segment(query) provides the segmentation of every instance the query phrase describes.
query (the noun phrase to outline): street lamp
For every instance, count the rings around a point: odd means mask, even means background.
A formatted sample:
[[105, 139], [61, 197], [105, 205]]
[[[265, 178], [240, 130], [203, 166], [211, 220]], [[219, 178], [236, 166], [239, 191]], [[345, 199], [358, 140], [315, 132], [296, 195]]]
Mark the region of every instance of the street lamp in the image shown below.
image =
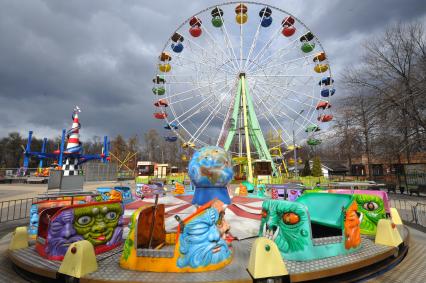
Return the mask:
[[298, 116], [297, 117], [293, 119], [292, 128], [293, 142], [294, 158], [295, 174], [295, 178], [297, 179], [299, 178], [298, 173], [297, 158], [297, 154], [295, 138], [295, 130], [294, 128], [295, 122], [300, 116], [304, 111], [304, 109], [302, 109], [298, 114]]
[[163, 147], [162, 147], [159, 145], [155, 146], [155, 148], [157, 148], [161, 149], [161, 162], [164, 163], [164, 154]]

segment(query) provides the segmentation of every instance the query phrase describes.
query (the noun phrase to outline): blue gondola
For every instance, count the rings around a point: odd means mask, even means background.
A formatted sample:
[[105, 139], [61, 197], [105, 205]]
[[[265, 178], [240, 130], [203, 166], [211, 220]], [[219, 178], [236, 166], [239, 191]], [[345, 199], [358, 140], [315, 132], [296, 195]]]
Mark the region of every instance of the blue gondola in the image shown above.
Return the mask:
[[171, 142], [176, 142], [177, 141], [177, 137], [175, 136], [169, 136], [171, 137], [167, 136], [163, 138], [166, 140], [164, 141]]
[[182, 52], [183, 48], [184, 48], [182, 43], [178, 42], [180, 43], [173, 43], [171, 44], [171, 48], [174, 52], [178, 53]]
[[174, 123], [170, 123], [172, 124], [168, 124], [163, 127], [168, 130], [173, 130], [171, 129], [177, 130], [178, 128], [178, 126]]
[[327, 86], [335, 82], [334, 81], [331, 77], [324, 77], [324, 79], [323, 77], [319, 83], [319, 85], [325, 85]]
[[272, 23], [272, 17], [264, 17], [261, 22], [262, 27], [269, 27]]
[[334, 95], [335, 91], [335, 89], [325, 89], [321, 90], [321, 96], [324, 97], [328, 97]]

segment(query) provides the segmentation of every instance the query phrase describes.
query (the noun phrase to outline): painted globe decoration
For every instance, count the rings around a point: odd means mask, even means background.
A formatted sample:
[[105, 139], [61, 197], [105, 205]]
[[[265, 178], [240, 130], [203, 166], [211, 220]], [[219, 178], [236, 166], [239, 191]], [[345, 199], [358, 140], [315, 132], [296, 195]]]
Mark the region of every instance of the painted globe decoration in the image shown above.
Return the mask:
[[192, 204], [202, 205], [215, 198], [217, 198], [226, 204], [230, 204], [231, 202], [228, 192], [227, 187], [226, 187], [233, 177], [233, 172], [231, 155], [222, 148], [214, 146], [208, 146], [200, 149], [199, 151], [195, 152], [188, 166], [188, 173], [192, 183], [195, 187], [195, 191]]

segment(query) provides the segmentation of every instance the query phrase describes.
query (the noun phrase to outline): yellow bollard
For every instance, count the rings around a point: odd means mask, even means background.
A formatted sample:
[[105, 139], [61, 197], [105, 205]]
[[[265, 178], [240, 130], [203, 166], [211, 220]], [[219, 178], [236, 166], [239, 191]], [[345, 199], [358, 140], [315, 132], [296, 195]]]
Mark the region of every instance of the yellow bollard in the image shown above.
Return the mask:
[[273, 241], [264, 237], [258, 237], [254, 242], [251, 251], [247, 270], [250, 274], [255, 280], [265, 278], [283, 277], [288, 275], [288, 271], [277, 246]]
[[13, 233], [11, 241], [9, 245], [9, 250], [14, 250], [26, 248], [30, 245], [28, 244], [29, 238], [29, 236], [27, 231], [27, 227], [17, 227]]
[[392, 222], [397, 225], [402, 225], [403, 223], [398, 212], [396, 208], [390, 208], [390, 211]]
[[79, 278], [85, 275], [96, 271], [98, 267], [95, 254], [93, 245], [87, 240], [83, 240], [71, 244], [68, 249], [62, 262], [59, 269], [59, 273], [67, 275], [72, 277]]
[[403, 241], [400, 235], [396, 226], [391, 220], [387, 219], [380, 219], [377, 226], [377, 230], [375, 240], [375, 244], [377, 244], [389, 246], [398, 247]]

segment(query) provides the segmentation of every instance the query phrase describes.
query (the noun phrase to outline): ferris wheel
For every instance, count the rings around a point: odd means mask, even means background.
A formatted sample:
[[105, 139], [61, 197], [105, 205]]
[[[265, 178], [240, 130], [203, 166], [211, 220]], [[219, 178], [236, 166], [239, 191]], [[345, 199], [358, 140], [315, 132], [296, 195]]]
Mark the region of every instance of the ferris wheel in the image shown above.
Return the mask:
[[187, 19], [172, 33], [159, 56], [153, 88], [155, 109], [154, 117], [165, 121], [163, 126], [167, 132], [165, 141], [174, 142], [180, 139], [185, 147], [199, 147], [209, 145], [219, 145], [239, 156], [271, 160], [271, 155], [265, 135], [271, 132], [279, 141], [278, 147], [287, 147], [306, 140], [309, 145], [317, 145], [322, 141], [315, 136], [325, 123], [333, 119], [330, 100], [335, 92], [328, 59], [322, 46], [315, 34], [300, 20], [284, 10], [265, 4], [253, 2], [232, 2], [206, 8]]

